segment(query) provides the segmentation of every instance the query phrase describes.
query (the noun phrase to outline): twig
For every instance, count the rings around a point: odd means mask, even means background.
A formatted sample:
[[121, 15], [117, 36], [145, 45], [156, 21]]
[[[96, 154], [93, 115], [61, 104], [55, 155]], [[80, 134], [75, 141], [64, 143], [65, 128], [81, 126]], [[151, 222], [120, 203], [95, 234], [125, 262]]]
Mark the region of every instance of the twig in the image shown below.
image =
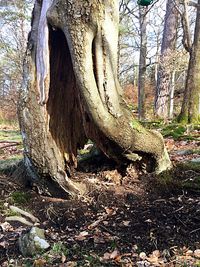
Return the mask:
[[17, 142], [15, 143], [9, 144], [2, 146], [0, 146], [0, 149], [3, 149], [9, 147], [17, 146], [23, 144], [21, 143]]
[[172, 213], [175, 213], [183, 209], [185, 207], [183, 206], [173, 211]]
[[194, 233], [198, 231], [200, 231], [200, 228], [198, 228], [190, 232], [190, 234]]
[[21, 144], [21, 142], [14, 141], [6, 140], [0, 140], [0, 143], [4, 143], [13, 144], [13, 143], [17, 144]]
[[187, 228], [187, 226], [181, 219], [176, 216], [175, 217], [183, 226]]

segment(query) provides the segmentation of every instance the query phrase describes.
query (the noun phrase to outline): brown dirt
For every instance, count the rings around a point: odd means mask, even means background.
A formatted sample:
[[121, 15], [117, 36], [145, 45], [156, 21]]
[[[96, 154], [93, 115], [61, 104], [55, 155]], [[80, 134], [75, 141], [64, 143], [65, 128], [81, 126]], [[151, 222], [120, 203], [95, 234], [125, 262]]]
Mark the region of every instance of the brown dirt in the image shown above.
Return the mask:
[[[83, 172], [75, 173], [75, 177], [92, 182], [98, 188], [81, 199], [72, 200], [54, 199], [40, 195], [30, 188], [24, 188], [10, 177], [4, 176], [0, 176], [0, 187], [1, 191], [0, 198], [2, 204], [10, 203], [10, 198], [12, 192], [21, 191], [28, 193], [30, 200], [26, 203], [20, 206], [30, 211], [40, 219], [40, 226], [45, 229], [47, 238], [51, 244], [60, 241], [69, 249], [68, 261], [79, 262], [80, 266], [134, 266], [139, 259], [139, 252], [144, 251], [148, 254], [157, 249], [163, 253], [166, 262], [156, 266], [196, 266], [194, 265], [166, 265], [173, 262], [175, 256], [182, 254], [190, 248], [192, 250], [200, 248], [200, 191], [196, 190], [186, 190], [178, 186], [177, 181], [194, 178], [194, 172], [190, 172], [182, 170], [175, 170], [173, 174], [176, 182], [169, 185], [159, 183], [156, 177], [145, 175], [139, 177], [130, 165], [125, 176], [121, 176], [117, 170], [105, 170], [97, 173], [91, 172], [85, 173]], [[5, 217], [2, 213], [0, 217], [0, 262], [1, 266], [7, 266], [8, 259], [16, 259], [21, 257], [17, 244], [17, 240], [23, 231], [27, 231], [28, 227], [22, 226], [17, 222], [11, 223], [12, 227], [3, 230], [1, 226], [5, 221]], [[90, 263], [90, 265], [85, 265], [85, 255], [94, 255], [91, 257], [102, 257], [102, 265], [95, 263]], [[105, 260], [105, 253], [110, 253], [115, 250], [120, 255], [120, 261], [115, 259]], [[61, 259], [56, 258], [53, 264], [47, 263], [41, 266], [61, 266]], [[200, 176], [200, 170], [195, 172], [195, 176]], [[126, 258], [127, 265], [123, 265]]]

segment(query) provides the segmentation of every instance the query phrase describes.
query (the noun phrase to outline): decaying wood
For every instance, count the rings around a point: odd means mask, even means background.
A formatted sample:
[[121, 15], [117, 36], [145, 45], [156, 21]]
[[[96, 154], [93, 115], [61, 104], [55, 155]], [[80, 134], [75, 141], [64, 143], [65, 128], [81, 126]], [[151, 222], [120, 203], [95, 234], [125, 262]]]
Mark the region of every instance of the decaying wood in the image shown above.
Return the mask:
[[37, 49], [36, 57], [37, 73], [37, 86], [39, 93], [40, 97], [39, 102], [41, 105], [45, 104], [48, 98], [49, 86], [50, 80], [49, 75], [50, 77], [50, 73], [49, 52], [49, 33], [46, 15], [47, 11], [51, 5], [53, 1], [54, 0], [43, 0], [42, 3], [42, 7], [40, 17], [38, 30]]
[[[107, 1], [97, 0], [91, 1], [59, 0], [51, 2], [44, 0], [40, 10], [40, 1], [36, 0], [30, 40], [32, 40], [32, 49], [28, 49], [25, 67], [24, 81], [25, 87], [22, 91], [20, 110], [20, 122], [24, 145], [25, 163], [31, 177], [34, 177], [34, 183], [41, 183], [43, 188], [48, 188], [48, 195], [54, 194], [55, 197], [61, 198], [61, 192], [74, 196], [88, 191], [85, 185], [71, 179], [71, 169], [77, 165], [77, 150], [85, 145], [88, 139], [92, 140], [106, 155], [121, 163], [127, 163], [129, 155], [136, 154], [135, 160], [148, 158], [150, 167], [158, 172], [171, 167], [169, 158], [165, 150], [162, 136], [155, 132], [146, 130], [135, 121], [131, 113], [126, 107], [121, 94], [121, 89], [117, 77], [118, 17], [118, 1]], [[45, 105], [39, 105], [37, 97], [38, 93], [38, 81], [40, 81], [40, 103]], [[37, 78], [34, 72], [37, 66]], [[39, 59], [46, 59], [41, 63]], [[38, 29], [38, 38], [35, 30]], [[41, 35], [43, 31], [45, 36]]]
[[29, 218], [30, 220], [31, 218], [31, 221], [35, 223], [40, 221], [39, 220], [39, 219], [34, 216], [30, 213], [23, 210], [15, 206], [11, 206], [13, 205], [9, 206], [10, 210], [17, 213], [21, 213], [20, 214], [25, 216]]
[[6, 221], [17, 221], [21, 223], [29, 226], [33, 226], [34, 224], [28, 221], [24, 218], [19, 216], [8, 216], [10, 217], [6, 217], [5, 220]]

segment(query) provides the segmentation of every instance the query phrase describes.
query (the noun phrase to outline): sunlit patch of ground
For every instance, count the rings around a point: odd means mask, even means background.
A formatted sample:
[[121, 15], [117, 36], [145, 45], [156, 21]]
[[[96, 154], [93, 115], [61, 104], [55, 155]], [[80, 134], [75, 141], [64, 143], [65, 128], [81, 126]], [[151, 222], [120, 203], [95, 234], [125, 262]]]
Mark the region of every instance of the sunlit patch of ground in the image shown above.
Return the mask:
[[[73, 173], [75, 179], [89, 181], [95, 185], [93, 190], [83, 197], [75, 200], [63, 200], [40, 195], [36, 188], [26, 188], [11, 176], [0, 175], [0, 266], [107, 266], [196, 266], [200, 266], [200, 211], [200, 166], [196, 163], [184, 163], [198, 156], [198, 140], [174, 140], [167, 138], [166, 143], [175, 167], [174, 170], [164, 173], [159, 177], [150, 174], [139, 176], [131, 166], [122, 174], [111, 166], [106, 165], [100, 166], [95, 171], [95, 166], [91, 166], [87, 172], [81, 171]], [[46, 237], [52, 247], [41, 255], [37, 255], [31, 258], [23, 258], [18, 249], [17, 240], [21, 234], [30, 228], [17, 222], [5, 222], [6, 216], [12, 215], [9, 209], [10, 204], [17, 206], [32, 213], [41, 220], [39, 227], [45, 229]], [[4, 136], [4, 141], [14, 141], [19, 142], [20, 138], [13, 138], [15, 132], [9, 132], [10, 136]], [[11, 153], [13, 157], [23, 154], [17, 144], [17, 153]], [[1, 156], [9, 159], [10, 152], [6, 149]], [[193, 151], [185, 154], [179, 151]], [[185, 164], [177, 165], [178, 161]]]

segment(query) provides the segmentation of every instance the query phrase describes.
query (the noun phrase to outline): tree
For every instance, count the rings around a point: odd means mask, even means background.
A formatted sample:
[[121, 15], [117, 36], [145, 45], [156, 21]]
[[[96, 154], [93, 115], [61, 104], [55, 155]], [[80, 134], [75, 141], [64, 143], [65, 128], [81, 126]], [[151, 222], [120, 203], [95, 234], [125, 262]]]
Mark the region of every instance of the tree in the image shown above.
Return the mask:
[[117, 78], [118, 15], [118, 6], [117, 1], [81, 1], [61, 0], [57, 1], [43, 0], [43, 2], [36, 0], [32, 20], [32, 28], [29, 38], [24, 73], [24, 78], [19, 111], [20, 124], [25, 148], [24, 161], [30, 176], [45, 188], [51, 189], [54, 182], [53, 189], [59, 192], [66, 192], [72, 196], [85, 191], [85, 185], [74, 181], [70, 176], [70, 171], [77, 163], [77, 149], [84, 145], [88, 138], [94, 141], [97, 146], [108, 156], [119, 162], [135, 162], [146, 163], [148, 167], [159, 172], [171, 167], [170, 161], [164, 145], [162, 136], [158, 132], [146, 130], [134, 120], [131, 113], [127, 108], [121, 96], [121, 90]]
[[169, 99], [169, 91], [171, 76], [173, 61], [173, 53], [175, 49], [177, 37], [178, 19], [178, 12], [176, 8], [174, 0], [168, 0], [167, 3], [164, 26], [163, 36], [161, 48], [161, 52], [160, 63], [158, 73], [157, 86], [156, 90], [155, 103], [155, 114], [160, 117], [165, 119], [168, 117], [168, 113], [169, 107], [168, 109]]
[[140, 120], [145, 118], [145, 95], [146, 75], [146, 69], [147, 45], [147, 18], [146, 18], [148, 7], [144, 7], [140, 6], [139, 9], [139, 13], [140, 33], [140, 49], [139, 68], [138, 87], [138, 112]]
[[[200, 9], [198, 8], [197, 7], [197, 12], [196, 19], [194, 35], [194, 41], [192, 45], [186, 46], [189, 48], [188, 50], [190, 54], [189, 64], [188, 68], [186, 81], [183, 102], [181, 112], [178, 119], [180, 122], [189, 123], [198, 123], [200, 120]], [[200, 4], [200, 0], [198, 0], [198, 7]]]
[[18, 94], [22, 81], [23, 64], [24, 56], [26, 49], [26, 41], [28, 33], [28, 21], [30, 17], [29, 13], [30, 13], [31, 4], [26, 1], [18, 0], [13, 1], [1, 1], [0, 8], [0, 23], [1, 27], [0, 34], [0, 73], [1, 71], [0, 80], [0, 93], [1, 97], [0, 102], [0, 106], [3, 118], [5, 118], [5, 115], [10, 118], [16, 119], [16, 110]]

